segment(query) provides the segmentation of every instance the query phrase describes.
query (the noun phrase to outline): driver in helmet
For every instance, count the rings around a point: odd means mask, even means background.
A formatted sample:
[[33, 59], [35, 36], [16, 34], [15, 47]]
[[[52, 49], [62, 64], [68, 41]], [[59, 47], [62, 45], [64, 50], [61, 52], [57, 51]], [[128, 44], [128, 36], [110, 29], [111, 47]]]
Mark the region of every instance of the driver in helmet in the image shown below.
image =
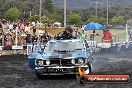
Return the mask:
[[65, 31], [61, 32], [58, 34], [57, 35], [55, 38], [55, 39], [60, 40], [73, 39], [77, 38], [73, 36], [73, 31], [71, 27], [67, 27], [66, 26]]

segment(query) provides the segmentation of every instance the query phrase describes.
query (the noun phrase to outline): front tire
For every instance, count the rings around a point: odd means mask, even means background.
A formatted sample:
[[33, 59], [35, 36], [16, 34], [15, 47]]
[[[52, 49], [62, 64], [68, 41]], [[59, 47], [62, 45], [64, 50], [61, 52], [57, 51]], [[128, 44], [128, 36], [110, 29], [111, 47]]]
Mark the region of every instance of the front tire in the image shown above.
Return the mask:
[[80, 76], [78, 73], [76, 76], [77, 83], [82, 84], [83, 84], [87, 81], [86, 80], [85, 76]]
[[92, 66], [89, 64], [88, 63], [89, 74], [93, 73], [92, 72]]
[[42, 74], [35, 72], [37, 73], [35, 73], [37, 78], [39, 79], [43, 79], [43, 75], [40, 75]]

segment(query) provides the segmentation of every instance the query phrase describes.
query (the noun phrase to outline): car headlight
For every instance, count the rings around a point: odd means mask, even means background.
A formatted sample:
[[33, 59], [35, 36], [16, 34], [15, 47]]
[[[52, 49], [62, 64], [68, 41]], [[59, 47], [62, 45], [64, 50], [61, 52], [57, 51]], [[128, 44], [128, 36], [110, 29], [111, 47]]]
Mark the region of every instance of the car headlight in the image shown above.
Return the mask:
[[79, 64], [83, 64], [84, 63], [83, 59], [79, 59], [78, 62]]
[[46, 65], [49, 65], [50, 63], [50, 61], [48, 60], [46, 60]]
[[73, 64], [75, 64], [75, 59], [72, 59], [71, 62]]
[[41, 65], [39, 66], [43, 65], [43, 60], [38, 60], [38, 65]]

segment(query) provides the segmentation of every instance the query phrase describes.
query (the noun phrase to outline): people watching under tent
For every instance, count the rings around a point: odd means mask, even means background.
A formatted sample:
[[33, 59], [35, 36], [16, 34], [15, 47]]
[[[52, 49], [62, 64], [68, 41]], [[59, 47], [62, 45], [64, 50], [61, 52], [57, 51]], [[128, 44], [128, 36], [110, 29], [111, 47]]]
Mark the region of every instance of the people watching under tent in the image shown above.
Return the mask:
[[95, 40], [95, 29], [92, 33], [91, 35], [90, 33], [90, 40], [93, 41]]

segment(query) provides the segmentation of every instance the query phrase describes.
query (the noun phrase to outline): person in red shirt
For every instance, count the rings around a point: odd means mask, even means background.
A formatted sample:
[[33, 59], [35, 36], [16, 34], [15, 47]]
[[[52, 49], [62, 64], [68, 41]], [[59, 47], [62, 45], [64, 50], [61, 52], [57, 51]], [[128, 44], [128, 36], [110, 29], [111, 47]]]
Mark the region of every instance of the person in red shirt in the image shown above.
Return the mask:
[[104, 30], [103, 36], [103, 40], [106, 42], [110, 42], [112, 39], [112, 35], [109, 31], [109, 30], [105, 31]]
[[13, 44], [12, 39], [12, 37], [10, 33], [8, 33], [6, 34], [4, 40], [5, 38], [4, 42], [5, 40], [5, 45], [7, 46], [11, 46]]
[[23, 21], [24, 26], [29, 25], [29, 22], [25, 20], [24, 23]]

